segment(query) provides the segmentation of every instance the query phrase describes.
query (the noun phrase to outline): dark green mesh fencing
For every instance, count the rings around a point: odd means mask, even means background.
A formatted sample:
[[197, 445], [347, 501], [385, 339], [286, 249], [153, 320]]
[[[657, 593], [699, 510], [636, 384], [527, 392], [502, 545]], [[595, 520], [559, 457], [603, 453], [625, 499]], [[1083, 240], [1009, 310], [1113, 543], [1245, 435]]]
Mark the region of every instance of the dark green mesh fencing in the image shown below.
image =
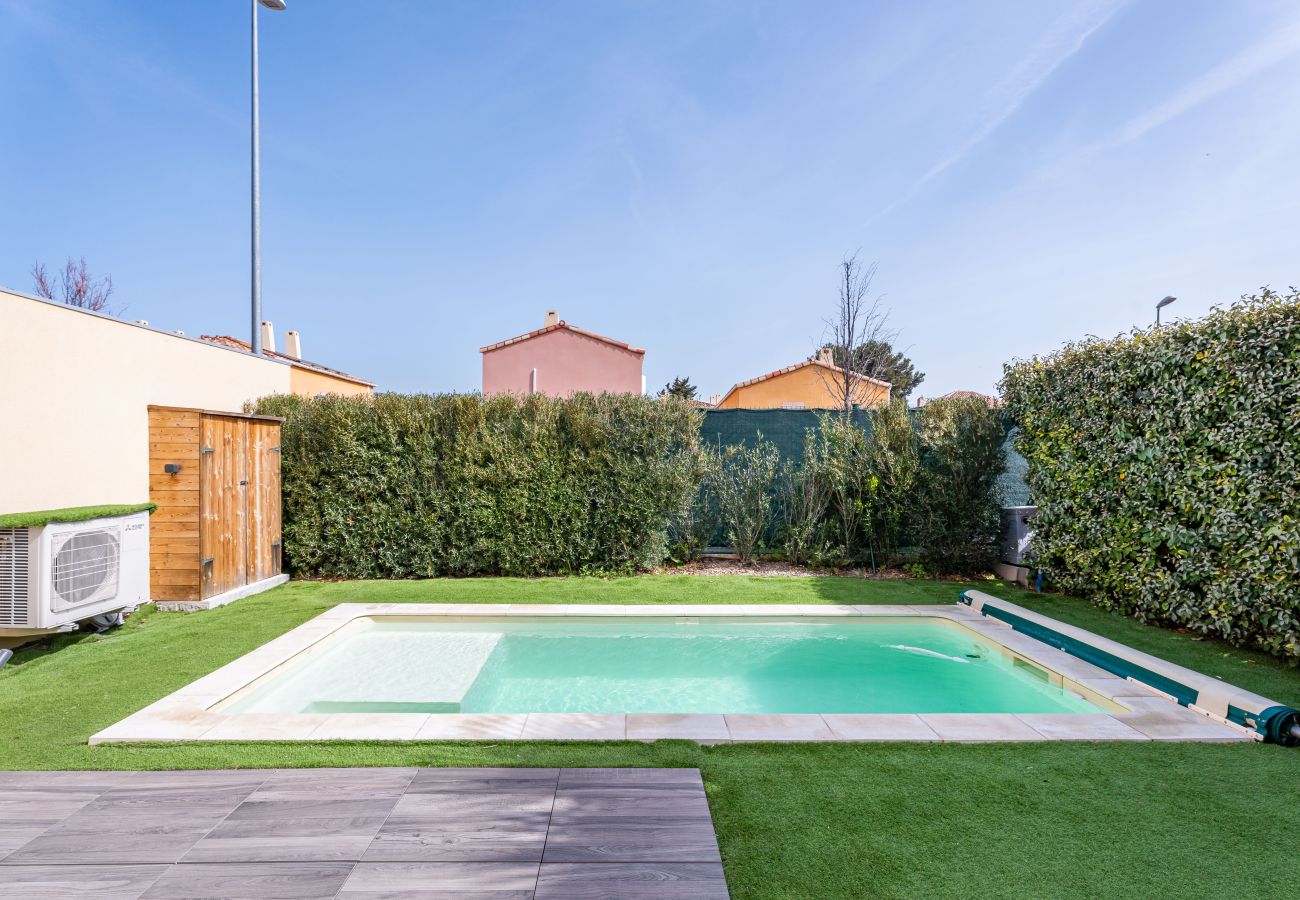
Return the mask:
[[[703, 443], [715, 446], [743, 445], [749, 447], [756, 445], [760, 432], [764, 440], [776, 445], [783, 461], [792, 460], [797, 463], [802, 459], [806, 432], [819, 428], [820, 418], [827, 411], [776, 409], [712, 409], [705, 411], [701, 434]], [[1029, 489], [1025, 480], [1026, 461], [1012, 447], [1015, 432], [1013, 428], [1008, 434], [1006, 445], [1006, 469], [998, 481], [1004, 506], [1028, 505], [1030, 501]], [[866, 431], [870, 428], [868, 412], [856, 409], [853, 413], [854, 421]]]
[[[742, 445], [749, 447], [756, 445], [760, 432], [763, 440], [776, 445], [783, 461], [792, 460], [796, 462], [802, 459], [806, 432], [819, 429], [820, 417], [827, 411], [778, 409], [712, 409], [705, 412], [701, 433], [702, 443], [714, 446]], [[866, 431], [870, 427], [867, 411], [854, 410], [854, 421]]]

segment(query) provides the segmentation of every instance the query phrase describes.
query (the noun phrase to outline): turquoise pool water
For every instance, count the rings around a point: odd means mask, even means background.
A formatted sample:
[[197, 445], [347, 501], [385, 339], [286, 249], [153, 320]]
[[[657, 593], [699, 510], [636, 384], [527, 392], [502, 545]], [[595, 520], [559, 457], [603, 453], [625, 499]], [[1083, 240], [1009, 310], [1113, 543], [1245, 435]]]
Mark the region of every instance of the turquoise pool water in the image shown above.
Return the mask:
[[1015, 662], [978, 634], [939, 618], [721, 621], [516, 619], [474, 622], [358, 620], [234, 699], [226, 712], [291, 713], [324, 712], [839, 713], [977, 712], [982, 713], [1098, 712], [1098, 706], [1048, 683], [1044, 671]]

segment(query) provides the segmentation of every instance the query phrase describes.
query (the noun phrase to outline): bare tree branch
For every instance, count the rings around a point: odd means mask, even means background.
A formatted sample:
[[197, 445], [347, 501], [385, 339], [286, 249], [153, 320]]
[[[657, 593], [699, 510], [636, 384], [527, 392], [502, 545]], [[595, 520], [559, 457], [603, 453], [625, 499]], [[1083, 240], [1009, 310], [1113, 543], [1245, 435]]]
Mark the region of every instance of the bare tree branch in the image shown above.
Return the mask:
[[889, 315], [880, 296], [870, 299], [871, 286], [877, 270], [875, 262], [864, 268], [856, 253], [841, 260], [839, 295], [834, 317], [827, 319], [822, 349], [818, 352], [822, 361], [831, 363], [834, 368], [818, 367], [818, 373], [840, 410], [846, 415], [869, 398], [872, 381], [881, 381], [888, 368], [888, 353], [875, 349], [890, 346], [898, 333], [888, 327]]
[[98, 312], [105, 312], [111, 315], [117, 312], [108, 308], [113, 289], [112, 276], [107, 275], [97, 280], [91, 277], [85, 259], [75, 261], [69, 257], [66, 262], [64, 270], [59, 279], [59, 290], [56, 295], [54, 279], [50, 278], [44, 263], [37, 262], [31, 269], [36, 295], [47, 299], [60, 300], [67, 305]]

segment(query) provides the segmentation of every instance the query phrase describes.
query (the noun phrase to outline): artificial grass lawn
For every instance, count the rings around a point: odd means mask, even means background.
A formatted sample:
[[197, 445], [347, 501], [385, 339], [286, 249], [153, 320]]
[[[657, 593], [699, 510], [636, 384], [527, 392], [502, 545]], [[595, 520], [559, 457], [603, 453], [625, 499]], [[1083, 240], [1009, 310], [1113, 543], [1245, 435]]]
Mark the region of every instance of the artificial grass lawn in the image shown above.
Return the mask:
[[138, 769], [408, 765], [693, 766], [703, 771], [733, 897], [1167, 897], [1292, 896], [1287, 867], [1294, 864], [1300, 827], [1300, 751], [1257, 745], [1043, 743], [1016, 745], [851, 744], [698, 746], [692, 743], [270, 743], [85, 745], [89, 735], [339, 602], [690, 603], [945, 603], [970, 585], [1292, 705], [1300, 705], [1300, 672], [1264, 657], [1113, 616], [1076, 599], [1034, 594], [994, 583], [671, 576], [641, 578], [294, 583], [218, 610], [189, 614], [142, 613], [108, 636], [60, 637], [19, 652], [0, 676], [0, 769]]
[[153, 512], [158, 507], [151, 502], [132, 504], [118, 504], [76, 507], [18, 513], [0, 514], [0, 527], [26, 527], [41, 526], [52, 523], [76, 522], [108, 517], [121, 516], [143, 511]]

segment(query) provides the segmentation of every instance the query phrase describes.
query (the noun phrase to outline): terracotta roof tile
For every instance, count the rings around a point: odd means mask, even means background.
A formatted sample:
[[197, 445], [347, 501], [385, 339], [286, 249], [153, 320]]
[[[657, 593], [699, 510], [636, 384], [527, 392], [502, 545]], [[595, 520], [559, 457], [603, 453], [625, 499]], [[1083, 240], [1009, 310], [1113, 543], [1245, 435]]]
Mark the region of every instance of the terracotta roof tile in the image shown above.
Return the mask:
[[[323, 365], [277, 352], [264, 350], [265, 355], [287, 362], [291, 364], [373, 388], [374, 384], [357, 377]], [[250, 343], [228, 335], [200, 335], [201, 340], [218, 345], [251, 353], [251, 347]]]
[[564, 330], [603, 342], [618, 348], [640, 355], [644, 355], [645, 349], [633, 347], [626, 343], [615, 340], [593, 332], [570, 325], [564, 321], [560, 322], [505, 340], [494, 343], [480, 348], [481, 353], [490, 352], [512, 344], [519, 343], [558, 330]]

